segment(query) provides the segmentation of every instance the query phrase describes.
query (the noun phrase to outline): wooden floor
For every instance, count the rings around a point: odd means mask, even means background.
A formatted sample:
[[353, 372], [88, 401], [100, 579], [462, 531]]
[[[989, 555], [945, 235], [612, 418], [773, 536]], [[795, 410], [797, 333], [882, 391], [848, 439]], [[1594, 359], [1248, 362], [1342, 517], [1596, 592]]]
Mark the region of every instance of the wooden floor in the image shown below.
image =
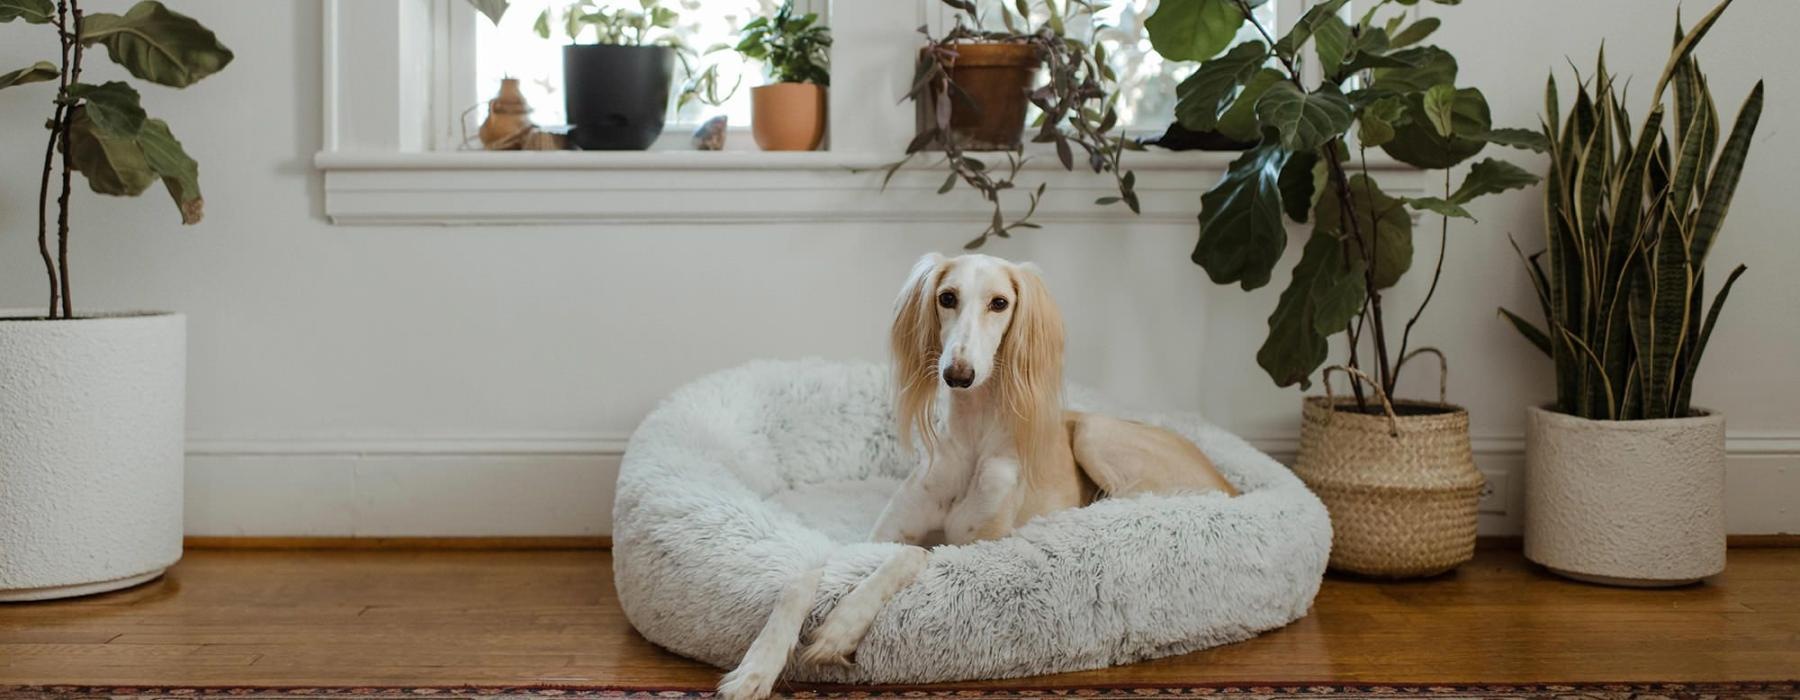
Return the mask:
[[[586, 684], [698, 688], [714, 683], [717, 671], [658, 650], [632, 631], [616, 604], [606, 552], [193, 551], [165, 579], [137, 589], [78, 601], [0, 606], [0, 683], [337, 685]], [[1568, 582], [1531, 569], [1514, 550], [1488, 550], [1454, 576], [1396, 585], [1328, 578], [1311, 615], [1289, 627], [1237, 645], [1121, 668], [1009, 682], [1011, 686], [1127, 683], [1301, 681], [1454, 682], [1791, 680], [1800, 676], [1800, 549], [1734, 549], [1727, 574], [1712, 584], [1672, 591], [1620, 590]]]

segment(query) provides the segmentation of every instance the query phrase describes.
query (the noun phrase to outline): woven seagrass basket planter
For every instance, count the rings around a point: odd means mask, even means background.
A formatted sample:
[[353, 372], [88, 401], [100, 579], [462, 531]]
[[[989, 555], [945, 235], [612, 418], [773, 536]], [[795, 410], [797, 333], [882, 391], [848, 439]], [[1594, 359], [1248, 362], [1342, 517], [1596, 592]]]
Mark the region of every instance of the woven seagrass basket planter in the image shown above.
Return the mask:
[[1329, 565], [1333, 570], [1383, 578], [1425, 577], [1449, 571], [1473, 558], [1476, 535], [1478, 501], [1485, 481], [1473, 462], [1467, 412], [1461, 407], [1441, 402], [1389, 401], [1376, 390], [1383, 412], [1375, 415], [1361, 412], [1352, 398], [1310, 397], [1304, 400], [1300, 450], [1293, 471], [1319, 496], [1329, 511], [1334, 533]]

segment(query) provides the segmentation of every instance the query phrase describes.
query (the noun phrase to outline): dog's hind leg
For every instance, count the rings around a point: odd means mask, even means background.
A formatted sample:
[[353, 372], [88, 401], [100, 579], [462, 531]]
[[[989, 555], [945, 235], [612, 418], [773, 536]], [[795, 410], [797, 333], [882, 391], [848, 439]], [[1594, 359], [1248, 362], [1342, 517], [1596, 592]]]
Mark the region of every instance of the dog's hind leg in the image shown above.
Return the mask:
[[854, 654], [879, 612], [893, 595], [911, 583], [925, 567], [928, 557], [927, 550], [914, 546], [907, 546], [898, 550], [842, 598], [813, 633], [809, 644], [800, 651], [800, 662], [813, 665], [850, 665], [850, 656]]
[[778, 599], [767, 621], [750, 646], [739, 666], [724, 676], [717, 687], [720, 700], [760, 700], [769, 696], [773, 687], [798, 642], [799, 632], [809, 613], [823, 572], [823, 568], [815, 568], [805, 572], [788, 584]]

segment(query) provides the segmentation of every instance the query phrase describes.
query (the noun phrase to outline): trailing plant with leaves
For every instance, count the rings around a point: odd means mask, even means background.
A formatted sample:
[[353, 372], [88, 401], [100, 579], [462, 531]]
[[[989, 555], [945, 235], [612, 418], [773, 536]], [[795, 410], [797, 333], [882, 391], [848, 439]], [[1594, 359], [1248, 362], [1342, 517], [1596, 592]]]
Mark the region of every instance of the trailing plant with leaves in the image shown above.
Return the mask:
[[783, 3], [773, 16], [755, 18], [744, 26], [741, 39], [735, 48], [740, 54], [767, 64], [773, 83], [808, 83], [829, 86], [829, 51], [832, 41], [829, 29], [819, 24], [817, 13], [809, 13], [796, 17], [791, 0]]
[[[136, 89], [124, 81], [83, 82], [86, 51], [103, 46], [109, 58], [139, 80], [182, 89], [221, 70], [233, 60], [233, 54], [202, 24], [153, 0], [140, 1], [123, 14], [85, 12], [77, 0], [0, 0], [0, 24], [17, 20], [54, 29], [61, 51], [57, 61], [46, 60], [0, 75], [0, 90], [43, 81], [56, 83], [53, 114], [44, 124], [47, 130], [38, 207], [38, 245], [51, 290], [47, 318], [74, 318], [69, 252], [72, 175], [79, 171], [95, 193], [135, 197], [160, 180], [174, 200], [184, 225], [201, 221], [204, 208], [198, 180], [198, 164], [187, 154], [165, 121], [147, 116]], [[50, 206], [53, 181], [57, 181], [54, 249], [50, 237]]]
[[1557, 87], [1553, 77], [1547, 88], [1543, 135], [1552, 156], [1545, 192], [1546, 248], [1527, 259], [1527, 268], [1548, 326], [1540, 327], [1503, 308], [1500, 313], [1555, 362], [1558, 411], [1585, 418], [1607, 420], [1678, 418], [1690, 415], [1694, 376], [1727, 296], [1746, 266], [1738, 265], [1725, 280], [1706, 312], [1704, 265], [1729, 209], [1763, 107], [1763, 85], [1759, 80], [1743, 104], [1722, 146], [1719, 141], [1723, 124], [1693, 51], [1731, 1], [1724, 1], [1685, 34], [1677, 23], [1673, 52], [1652, 93], [1651, 108], [1633, 141], [1631, 122], [1622, 104], [1623, 85], [1606, 69], [1603, 52], [1593, 75], [1581, 80], [1568, 118], [1559, 120]]
[[[715, 106], [721, 105], [737, 92], [742, 80], [721, 94], [717, 64], [700, 69], [694, 68], [700, 54], [685, 42], [679, 33], [680, 13], [656, 0], [639, 0], [637, 8], [613, 6], [600, 0], [578, 0], [562, 8], [545, 8], [534, 21], [533, 30], [540, 38], [551, 39], [557, 26], [571, 43], [579, 43], [591, 28], [597, 45], [640, 46], [662, 46], [672, 49], [681, 64], [684, 81], [678, 97], [677, 110], [696, 100]], [[497, 23], [507, 8], [496, 0], [469, 0], [473, 5]], [[499, 12], [491, 14], [485, 5], [492, 5]]]
[[1114, 133], [1118, 125], [1116, 79], [1100, 45], [1065, 32], [1075, 14], [1092, 27], [1097, 6], [1084, 0], [1039, 0], [1046, 17], [1035, 29], [1030, 28], [1033, 4], [1026, 0], [1016, 0], [1010, 9], [1003, 3], [996, 8], [1004, 30], [988, 30], [973, 0], [942, 0], [957, 11], [953, 28], [941, 37], [932, 38], [924, 26], [918, 30], [928, 37], [916, 67], [914, 83], [905, 97], [929, 105], [929, 121], [906, 147], [906, 158], [887, 167], [888, 178], [920, 152], [940, 150], [950, 171], [938, 193], [949, 193], [959, 181], [976, 190], [993, 206], [993, 218], [980, 235], [965, 245], [977, 249], [993, 236], [1008, 237], [1014, 229], [1040, 227], [1030, 221], [1046, 189], [1042, 184], [1028, 193], [1028, 210], [1009, 223], [1000, 194], [1015, 187], [1016, 177], [1027, 159], [1022, 148], [1003, 152], [1007, 161], [1003, 170], [972, 154], [977, 151], [962, 141], [951, 127], [951, 107], [982, 109], [951, 77], [959, 46], [976, 43], [1009, 43], [1033, 46], [1049, 79], [1029, 94], [1029, 101], [1041, 111], [1031, 142], [1052, 144], [1064, 170], [1075, 169], [1077, 147], [1082, 151], [1082, 162], [1095, 173], [1112, 173], [1120, 194], [1097, 199], [1097, 205], [1122, 204], [1137, 214], [1139, 210], [1134, 174], [1121, 166], [1122, 153], [1137, 146]]
[[[1193, 0], [1163, 3], [1145, 24], [1154, 48], [1166, 59], [1201, 63], [1178, 87], [1177, 117], [1185, 128], [1255, 144], [1231, 164], [1220, 182], [1202, 196], [1199, 239], [1191, 257], [1216, 282], [1252, 290], [1268, 284], [1288, 242], [1282, 216], [1314, 226], [1287, 288], [1280, 296], [1256, 360], [1279, 386], [1309, 387], [1311, 374], [1327, 359], [1329, 337], [1347, 335], [1346, 367], [1358, 368], [1365, 334], [1374, 353], [1374, 376], [1384, 394], [1392, 394], [1409, 350], [1410, 334], [1434, 295], [1442, 273], [1449, 218], [1474, 219], [1464, 206], [1481, 196], [1530, 185], [1539, 178], [1505, 161], [1491, 158], [1476, 162], [1454, 190], [1446, 170], [1443, 197], [1400, 197], [1387, 194], [1367, 166], [1366, 150], [1374, 148], [1420, 169], [1448, 169], [1471, 159], [1491, 143], [1541, 150], [1542, 138], [1532, 131], [1492, 128], [1486, 100], [1477, 88], [1456, 86], [1457, 59], [1439, 47], [1421, 44], [1441, 23], [1434, 17], [1408, 23], [1404, 8], [1420, 0], [1379, 0], [1352, 23], [1339, 16], [1347, 0], [1328, 0], [1308, 8], [1288, 33], [1277, 39], [1252, 14], [1260, 0]], [[1439, 253], [1428, 292], [1395, 340], [1382, 296], [1413, 266], [1413, 218], [1410, 210], [1442, 215]], [[1309, 86], [1301, 68], [1306, 60], [1317, 60], [1322, 82]], [[1231, 45], [1247, 23], [1261, 38]], [[1366, 410], [1361, 385], [1355, 385], [1358, 403]], [[1449, 6], [1459, 0], [1432, 0]]]

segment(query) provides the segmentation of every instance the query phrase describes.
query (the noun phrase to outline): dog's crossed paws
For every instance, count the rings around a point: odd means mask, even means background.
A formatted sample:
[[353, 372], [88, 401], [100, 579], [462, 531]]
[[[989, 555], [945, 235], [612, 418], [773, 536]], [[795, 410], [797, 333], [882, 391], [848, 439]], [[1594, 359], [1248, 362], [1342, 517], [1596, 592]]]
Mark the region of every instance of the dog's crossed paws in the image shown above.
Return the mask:
[[777, 674], [759, 670], [751, 670], [741, 666], [723, 676], [717, 688], [716, 699], [721, 700], [763, 700], [770, 696]]

